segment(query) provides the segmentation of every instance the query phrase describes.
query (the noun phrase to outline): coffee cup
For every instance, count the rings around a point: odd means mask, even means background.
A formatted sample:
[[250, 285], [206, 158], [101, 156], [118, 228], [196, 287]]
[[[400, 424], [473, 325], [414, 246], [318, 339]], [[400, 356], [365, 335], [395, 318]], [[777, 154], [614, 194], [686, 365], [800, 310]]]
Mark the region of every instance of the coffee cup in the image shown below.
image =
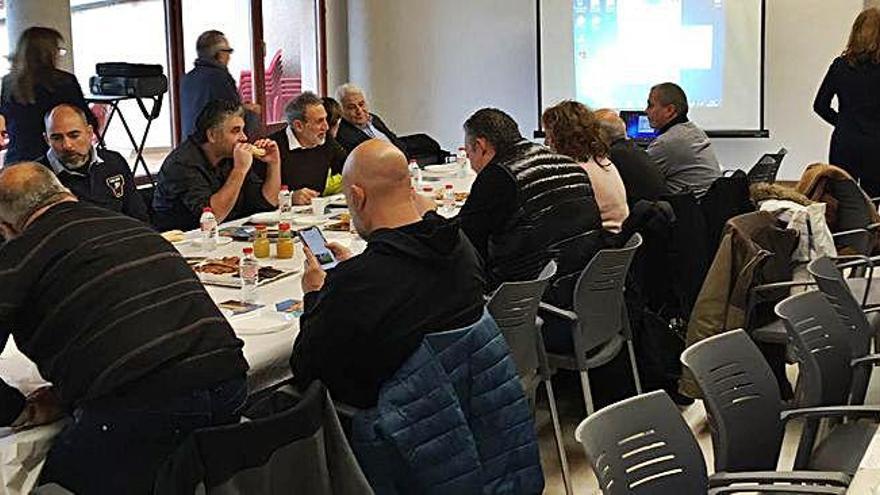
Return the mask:
[[333, 199], [329, 197], [315, 197], [317, 198], [312, 198], [311, 203], [312, 211], [313, 215], [324, 215], [327, 207]]

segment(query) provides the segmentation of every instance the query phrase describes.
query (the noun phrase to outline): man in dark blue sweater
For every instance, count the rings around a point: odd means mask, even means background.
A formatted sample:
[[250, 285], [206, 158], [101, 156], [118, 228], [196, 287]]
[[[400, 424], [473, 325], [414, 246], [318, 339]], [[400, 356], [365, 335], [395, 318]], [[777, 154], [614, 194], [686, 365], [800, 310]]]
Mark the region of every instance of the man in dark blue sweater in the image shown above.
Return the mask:
[[247, 110], [245, 132], [254, 136], [258, 126], [258, 115], [261, 110], [259, 105], [251, 103], [242, 104], [236, 83], [227, 67], [233, 50], [224, 34], [220, 31], [210, 30], [201, 34], [197, 40], [196, 47], [198, 57], [195, 61], [194, 68], [183, 77], [181, 83], [181, 134], [186, 139], [194, 130], [197, 117], [205, 106], [213, 100], [224, 100], [240, 104]]
[[147, 223], [149, 219], [147, 206], [137, 192], [133, 175], [125, 159], [118, 153], [108, 150], [99, 150], [92, 145], [93, 131], [81, 109], [68, 104], [63, 104], [56, 107], [45, 117], [45, 139], [50, 148], [48, 152], [40, 158], [39, 162], [54, 171], [61, 183], [71, 191], [79, 199], [113, 211], [119, 212]]

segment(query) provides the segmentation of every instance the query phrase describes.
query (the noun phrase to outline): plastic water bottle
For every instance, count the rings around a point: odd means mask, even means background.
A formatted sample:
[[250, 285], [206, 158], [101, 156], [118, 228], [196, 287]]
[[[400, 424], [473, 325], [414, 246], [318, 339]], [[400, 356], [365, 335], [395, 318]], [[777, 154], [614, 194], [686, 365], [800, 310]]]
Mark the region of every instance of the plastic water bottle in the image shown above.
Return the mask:
[[211, 207], [204, 207], [203, 212], [200, 218], [201, 244], [202, 250], [206, 252], [211, 252], [216, 249], [218, 233], [218, 226], [216, 218]]
[[279, 223], [292, 223], [292, 195], [287, 185], [282, 185], [279, 192], [278, 201]]
[[455, 209], [455, 205], [454, 188], [452, 184], [446, 184], [444, 187], [442, 203], [442, 206], [445, 214], [450, 215], [454, 213]]
[[415, 159], [409, 159], [409, 170], [413, 187], [417, 189], [421, 188], [422, 182], [422, 174], [421, 169]]
[[256, 291], [258, 282], [259, 264], [254, 255], [253, 247], [245, 247], [243, 250], [243, 255], [240, 261], [239, 272], [241, 283], [241, 297], [242, 301], [252, 303], [256, 301]]
[[456, 162], [458, 170], [458, 178], [466, 178], [470, 165], [465, 148], [463, 147], [459, 147], [456, 154]]

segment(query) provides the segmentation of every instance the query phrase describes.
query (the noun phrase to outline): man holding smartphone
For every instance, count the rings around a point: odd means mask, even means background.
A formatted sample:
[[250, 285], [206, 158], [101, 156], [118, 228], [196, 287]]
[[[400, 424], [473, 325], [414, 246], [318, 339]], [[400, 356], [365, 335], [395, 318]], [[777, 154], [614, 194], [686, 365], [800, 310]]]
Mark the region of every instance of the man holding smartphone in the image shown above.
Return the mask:
[[390, 143], [373, 138], [355, 148], [347, 160], [343, 172], [343, 186], [355, 228], [368, 243], [364, 252], [356, 257], [339, 244], [329, 242], [326, 246], [339, 264], [327, 272], [309, 247], [304, 248], [306, 258], [302, 280], [305, 306], [291, 360], [294, 379], [301, 388], [317, 378], [325, 383], [334, 399], [361, 408], [375, 407], [380, 386], [395, 372], [420, 344], [424, 334], [463, 327], [473, 323], [482, 315], [485, 280], [478, 254], [456, 224], [430, 211], [423, 218], [415, 201], [404, 154]]

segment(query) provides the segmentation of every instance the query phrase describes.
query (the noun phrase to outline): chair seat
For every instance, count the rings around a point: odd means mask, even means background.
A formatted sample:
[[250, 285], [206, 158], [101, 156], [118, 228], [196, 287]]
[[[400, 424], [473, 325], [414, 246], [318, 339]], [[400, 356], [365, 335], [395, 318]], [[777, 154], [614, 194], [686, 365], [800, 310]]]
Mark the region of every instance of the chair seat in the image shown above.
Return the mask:
[[[614, 359], [620, 351], [625, 342], [625, 338], [621, 334], [617, 334], [609, 341], [604, 345], [587, 352], [586, 361], [586, 369], [593, 369], [605, 365]], [[548, 357], [550, 362], [551, 367], [556, 367], [564, 369], [575, 370], [579, 369], [575, 356], [571, 355], [553, 354], [548, 353]]]
[[812, 455], [809, 469], [827, 471], [839, 471], [851, 474], [856, 472], [863, 456], [877, 429], [879, 424], [867, 421], [855, 421], [835, 426], [827, 436], [819, 442]]
[[751, 335], [754, 340], [759, 342], [784, 345], [788, 343], [788, 335], [781, 319], [778, 319], [771, 323], [757, 328], [752, 331]]

